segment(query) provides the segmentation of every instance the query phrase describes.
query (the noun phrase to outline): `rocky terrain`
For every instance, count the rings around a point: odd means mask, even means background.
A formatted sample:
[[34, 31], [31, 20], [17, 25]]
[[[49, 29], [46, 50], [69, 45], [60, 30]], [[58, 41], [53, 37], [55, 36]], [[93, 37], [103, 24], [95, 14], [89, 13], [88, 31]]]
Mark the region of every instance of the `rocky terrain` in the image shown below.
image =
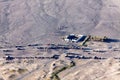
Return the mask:
[[[120, 76], [120, 18], [120, 0], [0, 0], [0, 80], [119, 80]], [[89, 34], [97, 36], [106, 36], [112, 39], [119, 40], [117, 41], [112, 41], [107, 43], [101, 42], [97, 42], [91, 41], [87, 43], [87, 47], [83, 46], [79, 46], [79, 44], [73, 43], [67, 43], [61, 38], [70, 34], [78, 34], [89, 35]]]

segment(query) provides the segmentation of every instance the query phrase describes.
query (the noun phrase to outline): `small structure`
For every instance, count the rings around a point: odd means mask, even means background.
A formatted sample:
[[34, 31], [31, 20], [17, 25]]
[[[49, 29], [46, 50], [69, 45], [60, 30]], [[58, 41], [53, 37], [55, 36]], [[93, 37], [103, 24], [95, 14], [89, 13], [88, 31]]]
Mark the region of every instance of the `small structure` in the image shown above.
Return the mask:
[[71, 42], [69, 41], [74, 42], [81, 42], [82, 41], [87, 37], [83, 35], [79, 35], [71, 34], [67, 36], [63, 39], [67, 42]]
[[80, 44], [85, 46], [86, 42], [89, 41], [97, 41], [106, 42], [104, 41], [109, 40], [106, 36], [102, 37], [95, 36], [89, 35], [84, 36], [86, 35], [79, 35], [71, 34], [69, 35], [64, 38], [63, 39], [67, 42], [75, 42], [76, 43], [80, 42], [82, 43]]

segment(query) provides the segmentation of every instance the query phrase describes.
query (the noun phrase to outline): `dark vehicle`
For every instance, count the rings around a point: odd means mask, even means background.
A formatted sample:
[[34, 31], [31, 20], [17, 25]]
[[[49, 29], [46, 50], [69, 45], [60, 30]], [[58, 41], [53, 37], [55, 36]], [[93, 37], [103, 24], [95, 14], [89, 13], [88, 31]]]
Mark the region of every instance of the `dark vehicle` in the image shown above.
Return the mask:
[[76, 49], [82, 49], [78, 46], [74, 46], [71, 48]]
[[77, 56], [74, 58], [81, 59], [83, 58], [81, 56]]
[[41, 44], [30, 44], [27, 46], [39, 46], [43, 44]]
[[66, 56], [64, 57], [69, 57], [70, 59], [75, 58], [81, 59], [79, 58], [81, 58], [81, 54], [73, 53], [66, 53]]
[[60, 55], [54, 55], [50, 58], [56, 59], [60, 59], [59, 58]]
[[59, 49], [59, 47], [55, 46], [50, 46], [52, 47], [48, 47], [48, 49]]
[[75, 55], [73, 56], [77, 55], [81, 55], [80, 54], [69, 52], [65, 54], [70, 55]]
[[24, 50], [26, 49], [22, 47], [18, 47], [17, 50]]
[[17, 48], [26, 47], [24, 46], [14, 46]]
[[82, 48], [83, 52], [91, 52], [93, 50], [90, 48]]
[[82, 59], [92, 59], [92, 57], [89, 57], [83, 56]]
[[3, 50], [3, 52], [15, 52], [12, 50]]
[[37, 47], [37, 49], [44, 49], [44, 47]]
[[63, 49], [70, 49], [70, 47], [66, 46], [64, 46]]
[[6, 60], [13, 60], [14, 58], [15, 57], [8, 56], [7, 55]]
[[94, 59], [102, 59], [102, 58], [95, 56]]
[[64, 56], [69, 58], [72, 59], [76, 57], [71, 55], [70, 55], [66, 55], [68, 56]]

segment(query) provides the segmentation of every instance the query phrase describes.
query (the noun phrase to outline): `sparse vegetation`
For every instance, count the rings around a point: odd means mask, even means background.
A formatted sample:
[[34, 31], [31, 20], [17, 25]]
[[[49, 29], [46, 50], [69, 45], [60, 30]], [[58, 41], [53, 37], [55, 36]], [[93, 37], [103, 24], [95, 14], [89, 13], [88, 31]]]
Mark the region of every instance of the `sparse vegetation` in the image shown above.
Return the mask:
[[70, 64], [70, 65], [65, 66], [58, 70], [52, 73], [51, 80], [60, 80], [59, 76], [58, 75], [59, 73], [65, 70], [74, 66], [75, 66], [75, 62], [72, 61]]
[[15, 70], [10, 70], [10, 73], [15, 73], [17, 71]]
[[13, 74], [9, 76], [9, 79], [12, 80], [17, 77], [15, 76], [17, 75]]
[[20, 68], [16, 71], [20, 74], [22, 74], [26, 72], [27, 70], [28, 69], [24, 69]]
[[8, 71], [11, 73], [19, 72], [17, 73], [22, 74], [26, 72], [28, 70], [26, 69], [18, 68], [17, 70], [13, 69]]

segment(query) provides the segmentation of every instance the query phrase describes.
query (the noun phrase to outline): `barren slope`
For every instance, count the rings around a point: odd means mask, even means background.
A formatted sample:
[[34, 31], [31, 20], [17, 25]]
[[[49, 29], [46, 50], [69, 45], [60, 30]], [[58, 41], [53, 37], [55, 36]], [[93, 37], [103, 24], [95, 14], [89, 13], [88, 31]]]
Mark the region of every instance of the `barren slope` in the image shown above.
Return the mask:
[[62, 36], [70, 33], [87, 34], [99, 35], [103, 36], [103, 35], [116, 38], [120, 37], [120, 4], [119, 6], [120, 2], [119, 0], [0, 0], [0, 40], [3, 44], [3, 42], [7, 42], [13, 44], [21, 44], [40, 42], [56, 42], [61, 41], [60, 36]]

